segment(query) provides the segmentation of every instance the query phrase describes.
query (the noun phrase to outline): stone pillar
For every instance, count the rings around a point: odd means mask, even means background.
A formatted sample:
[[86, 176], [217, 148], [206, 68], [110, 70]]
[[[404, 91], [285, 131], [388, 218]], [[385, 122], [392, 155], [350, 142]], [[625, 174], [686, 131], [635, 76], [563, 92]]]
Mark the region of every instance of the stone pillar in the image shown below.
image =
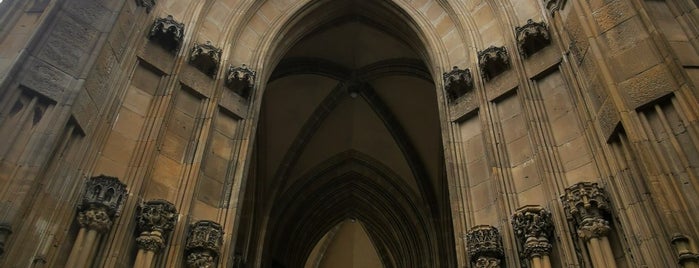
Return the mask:
[[569, 221], [573, 223], [577, 229], [578, 237], [584, 241], [593, 262], [593, 267], [616, 267], [613, 253], [607, 236], [611, 228], [609, 223], [603, 216], [609, 213], [609, 202], [604, 190], [597, 183], [589, 182], [581, 182], [566, 188], [566, 194], [560, 196]]
[[221, 225], [215, 222], [206, 220], [202, 220], [191, 225], [187, 239], [185, 249], [186, 266], [189, 268], [203, 268], [216, 267], [221, 248], [223, 241], [223, 233]]
[[134, 267], [145, 268], [149, 268], [153, 266], [155, 256], [168, 244], [168, 237], [175, 225], [178, 216], [175, 206], [171, 203], [165, 200], [151, 200], [140, 205], [137, 211], [136, 221], [139, 234], [136, 239], [136, 243], [139, 249], [134, 263]]
[[110, 229], [114, 218], [118, 217], [126, 194], [126, 185], [120, 182], [118, 178], [101, 175], [92, 178], [87, 181], [82, 201], [78, 207], [78, 213], [77, 220], [80, 226], [80, 229], [65, 267], [87, 267], [91, 265], [92, 259], [96, 252], [97, 245], [102, 235]]
[[529, 260], [530, 267], [535, 268], [551, 268], [550, 258], [550, 254], [552, 247], [551, 241], [552, 241], [553, 226], [550, 212], [539, 206], [524, 206], [516, 211], [513, 216], [512, 221], [514, 232], [519, 242], [522, 252], [523, 258]]
[[501, 267], [501, 263], [504, 258], [504, 251], [499, 232], [495, 227], [487, 225], [477, 225], [470, 229], [466, 235], [466, 244], [468, 248], [469, 259], [473, 267], [478, 268], [492, 268]]
[[692, 249], [689, 238], [687, 236], [680, 234], [675, 234], [672, 238], [672, 243], [676, 250], [678, 255], [678, 263], [684, 268], [699, 268], [699, 254], [693, 252]]
[[12, 233], [11, 228], [9, 224], [0, 224], [0, 256], [2, 256], [4, 252], [6, 242], [11, 233]]

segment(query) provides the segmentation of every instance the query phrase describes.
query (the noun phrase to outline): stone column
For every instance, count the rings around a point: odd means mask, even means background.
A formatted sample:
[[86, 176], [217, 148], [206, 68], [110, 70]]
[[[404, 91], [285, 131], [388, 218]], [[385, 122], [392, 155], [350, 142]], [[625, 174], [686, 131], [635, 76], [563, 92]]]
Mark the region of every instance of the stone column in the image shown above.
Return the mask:
[[118, 178], [101, 175], [92, 178], [87, 181], [82, 201], [78, 207], [78, 213], [77, 220], [80, 226], [80, 229], [65, 267], [89, 267], [96, 252], [97, 245], [100, 239], [102, 234], [107, 233], [111, 226], [114, 218], [118, 217], [126, 194], [126, 185], [120, 182]]
[[472, 266], [476, 268], [492, 268], [501, 267], [501, 263], [504, 258], [504, 251], [499, 232], [495, 227], [488, 225], [477, 225], [470, 229], [466, 235], [466, 244], [468, 248], [469, 259]]
[[552, 247], [551, 241], [552, 241], [553, 226], [550, 212], [539, 206], [524, 206], [516, 211], [513, 216], [512, 221], [514, 232], [522, 249], [521, 255], [529, 261], [531, 268], [551, 268], [550, 258], [550, 254]]
[[672, 243], [676, 250], [678, 254], [678, 263], [684, 268], [699, 268], [699, 254], [693, 252], [692, 249], [689, 238], [686, 236], [678, 233], [672, 236]]
[[581, 182], [566, 188], [566, 194], [560, 196], [569, 221], [573, 223], [577, 229], [578, 237], [585, 242], [594, 267], [616, 267], [613, 253], [607, 236], [611, 228], [609, 223], [604, 217], [605, 214], [609, 214], [609, 201], [604, 191], [597, 183], [589, 182]]
[[191, 225], [185, 247], [185, 256], [186, 266], [189, 268], [203, 268], [216, 267], [221, 248], [223, 241], [223, 233], [221, 225], [215, 222], [206, 220], [202, 220]]
[[173, 204], [165, 200], [151, 200], [140, 205], [137, 211], [136, 221], [139, 234], [136, 239], [136, 243], [139, 249], [134, 263], [134, 267], [143, 268], [149, 268], [153, 266], [155, 257], [168, 243], [168, 236], [173, 229], [178, 217], [177, 210]]

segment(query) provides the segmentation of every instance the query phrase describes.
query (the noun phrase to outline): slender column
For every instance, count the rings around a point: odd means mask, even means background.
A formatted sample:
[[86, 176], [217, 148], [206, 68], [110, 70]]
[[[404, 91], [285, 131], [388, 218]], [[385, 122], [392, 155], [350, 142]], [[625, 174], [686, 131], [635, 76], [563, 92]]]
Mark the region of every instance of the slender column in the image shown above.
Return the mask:
[[112, 225], [114, 218], [118, 217], [126, 192], [126, 186], [116, 178], [101, 175], [92, 178], [87, 181], [82, 201], [78, 208], [77, 220], [80, 226], [79, 232], [68, 259], [65, 267], [89, 267], [91, 263], [102, 234], [107, 233]]
[[518, 209], [514, 214], [512, 218], [512, 223], [515, 234], [519, 242], [523, 257], [529, 260], [531, 268], [538, 268], [551, 267], [549, 256], [552, 248], [551, 239], [553, 231], [553, 226], [550, 212], [539, 206], [525, 206]]
[[185, 248], [185, 256], [186, 266], [189, 268], [201, 268], [216, 267], [221, 248], [223, 241], [223, 233], [221, 225], [213, 221], [203, 220], [204, 221], [199, 221], [191, 225], [189, 231]]
[[466, 235], [466, 244], [468, 248], [469, 257], [472, 267], [479, 268], [492, 268], [501, 267], [501, 263], [504, 259], [504, 252], [499, 231], [495, 227], [487, 225], [477, 225], [470, 229]]
[[597, 183], [589, 182], [580, 182], [567, 188], [565, 193], [561, 198], [563, 204], [569, 221], [573, 222], [577, 229], [578, 237], [584, 241], [593, 262], [593, 267], [616, 267], [616, 263], [607, 236], [611, 228], [609, 223], [603, 216], [609, 213], [609, 202], [603, 189]]
[[687, 236], [680, 234], [675, 234], [672, 239], [672, 243], [676, 250], [678, 254], [678, 261], [682, 268], [699, 268], [699, 254], [692, 251], [692, 249], [689, 238]]
[[173, 229], [176, 223], [178, 215], [175, 206], [168, 201], [159, 199], [146, 202], [140, 205], [137, 211], [136, 221], [139, 234], [136, 239], [136, 243], [139, 248], [134, 266], [140, 268], [149, 268], [153, 265], [155, 257], [168, 243], [167, 239], [170, 233]]

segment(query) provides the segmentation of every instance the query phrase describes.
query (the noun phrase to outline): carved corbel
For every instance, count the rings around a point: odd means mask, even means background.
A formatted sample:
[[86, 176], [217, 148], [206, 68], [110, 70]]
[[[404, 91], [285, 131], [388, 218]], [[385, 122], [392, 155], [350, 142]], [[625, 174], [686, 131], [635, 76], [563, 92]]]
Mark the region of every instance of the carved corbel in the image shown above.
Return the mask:
[[136, 0], [137, 7], [138, 6], [145, 7], [147, 14], [148, 12], [149, 14], [156, 4], [156, 0]]
[[516, 211], [512, 218], [512, 223], [515, 235], [517, 238], [523, 251], [524, 258], [531, 259], [549, 255], [552, 248], [551, 241], [553, 230], [553, 225], [550, 212], [539, 206], [524, 206]]
[[165, 18], [157, 18], [154, 23], [149, 33], [149, 39], [153, 40], [157, 42], [166, 49], [172, 52], [177, 52], [179, 49], [184, 36], [184, 23], [180, 23], [174, 20], [173, 15], [169, 15]]
[[173, 204], [165, 200], [158, 199], [149, 201], [142, 204], [138, 207], [136, 219], [139, 235], [136, 240], [138, 247], [147, 251], [151, 251], [157, 253], [167, 245], [167, 239], [171, 231], [174, 227], [178, 217], [176, 208]]
[[187, 266], [191, 268], [208, 267], [215, 267], [223, 241], [223, 233], [221, 225], [212, 221], [203, 220], [195, 223], [190, 226], [185, 248], [185, 259]]
[[450, 100], [455, 100], [473, 89], [474, 85], [472, 74], [468, 68], [464, 69], [460, 69], [455, 65], [451, 71], [443, 74], [444, 86], [446, 90]]
[[500, 47], [491, 46], [483, 50], [478, 52], [479, 66], [483, 79], [487, 81], [502, 73], [510, 68], [510, 61], [508, 52], [504, 46]]
[[548, 28], [544, 22], [534, 22], [533, 20], [529, 19], [525, 25], [520, 27], [515, 27], [516, 34], [516, 38], [519, 49], [520, 54], [525, 58], [530, 56], [536, 52], [542, 49], [551, 43], [551, 40]]
[[466, 243], [468, 247], [469, 260], [474, 267], [479, 268], [492, 268], [499, 267], [504, 258], [504, 252], [500, 234], [496, 227], [486, 225], [478, 225], [470, 229], [466, 235]]
[[100, 233], [104, 233], [111, 227], [113, 219], [119, 216], [126, 194], [126, 185], [121, 182], [115, 177], [100, 175], [87, 181], [84, 194], [81, 203], [78, 207], [78, 222], [80, 226], [91, 230], [95, 230]]
[[235, 92], [244, 98], [248, 98], [250, 94], [254, 87], [254, 83], [256, 72], [254, 71], [244, 64], [238, 67], [229, 66], [227, 73], [226, 80], [226, 85]]
[[198, 69], [206, 74], [211, 77], [215, 76], [218, 69], [221, 58], [222, 50], [212, 45], [211, 41], [206, 41], [206, 44], [201, 44], [195, 43], [191, 51], [189, 62]]

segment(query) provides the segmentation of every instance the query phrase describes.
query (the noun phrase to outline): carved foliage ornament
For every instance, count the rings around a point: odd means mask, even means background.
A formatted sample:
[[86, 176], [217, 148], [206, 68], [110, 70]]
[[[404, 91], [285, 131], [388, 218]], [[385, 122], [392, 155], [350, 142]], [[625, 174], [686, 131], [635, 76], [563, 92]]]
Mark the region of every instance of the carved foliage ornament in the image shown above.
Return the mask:
[[519, 48], [520, 54], [525, 58], [531, 55], [540, 50], [551, 43], [550, 35], [547, 27], [544, 22], [534, 22], [533, 20], [529, 19], [525, 25], [520, 27], [515, 27], [517, 43]]
[[523, 255], [528, 258], [539, 256], [548, 255], [553, 246], [550, 243], [553, 230], [553, 226], [550, 212], [538, 206], [525, 206], [516, 211], [512, 219], [512, 225], [521, 247], [523, 248]]
[[487, 81], [502, 73], [510, 68], [510, 61], [508, 52], [504, 46], [500, 47], [491, 46], [483, 50], [478, 52], [479, 66], [483, 79]]
[[156, 1], [154, 0], [136, 0], [137, 5], [146, 8], [146, 12], [148, 13], [152, 10], [156, 3]]
[[191, 225], [185, 246], [186, 256], [186, 262], [189, 267], [215, 267], [217, 257], [220, 253], [220, 248], [223, 242], [223, 233], [221, 225], [212, 221], [202, 220]]
[[201, 44], [195, 43], [191, 51], [190, 59], [189, 60], [192, 65], [206, 74], [213, 77], [216, 73], [218, 69], [221, 57], [222, 51], [220, 48], [213, 46], [211, 42], [207, 41], [205, 44]]
[[460, 69], [455, 65], [451, 71], [443, 74], [444, 84], [446, 90], [450, 100], [454, 100], [465, 94], [473, 89], [474, 85], [472, 74], [468, 68], [464, 69]]
[[254, 71], [244, 64], [241, 66], [235, 67], [231, 65], [228, 69], [226, 79], [226, 85], [243, 98], [247, 98], [251, 92], [254, 87], [254, 83], [256, 72]]
[[602, 236], [606, 236], [610, 229], [609, 222], [604, 219], [604, 215], [609, 213], [609, 201], [603, 189], [597, 183], [591, 182], [580, 182], [565, 189], [566, 193], [561, 198], [565, 210], [569, 221], [573, 221], [576, 225], [578, 229], [578, 235], [581, 239], [586, 240]]
[[499, 232], [495, 227], [487, 225], [479, 225], [473, 227], [466, 235], [466, 243], [468, 247], [468, 251], [470, 260], [476, 267], [498, 267], [504, 256], [504, 251]]
[[157, 252], [166, 246], [169, 233], [174, 227], [177, 219], [177, 211], [173, 204], [165, 200], [158, 199], [149, 201], [142, 204], [138, 207], [136, 219], [137, 223], [137, 227], [140, 233], [136, 240], [138, 246], [142, 249], [149, 251]]
[[158, 43], [166, 49], [173, 52], [177, 52], [183, 39], [184, 35], [184, 24], [179, 22], [175, 21], [171, 14], [164, 18], [157, 18], [154, 23], [149, 33], [149, 39], [157, 41]]

